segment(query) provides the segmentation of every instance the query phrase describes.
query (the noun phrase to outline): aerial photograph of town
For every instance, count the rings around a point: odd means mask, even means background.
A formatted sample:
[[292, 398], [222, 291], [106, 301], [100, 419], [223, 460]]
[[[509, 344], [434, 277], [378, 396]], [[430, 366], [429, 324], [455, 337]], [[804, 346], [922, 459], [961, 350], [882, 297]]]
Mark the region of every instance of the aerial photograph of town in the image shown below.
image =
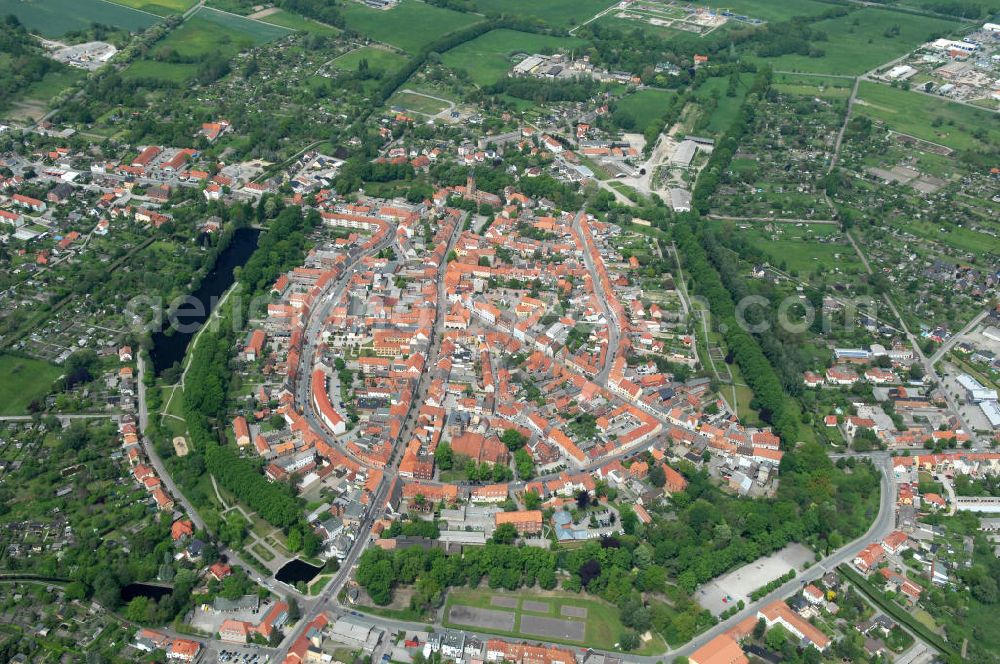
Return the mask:
[[1000, 664], [1000, 0], [449, 0], [0, 0], [0, 664], [960, 664]]

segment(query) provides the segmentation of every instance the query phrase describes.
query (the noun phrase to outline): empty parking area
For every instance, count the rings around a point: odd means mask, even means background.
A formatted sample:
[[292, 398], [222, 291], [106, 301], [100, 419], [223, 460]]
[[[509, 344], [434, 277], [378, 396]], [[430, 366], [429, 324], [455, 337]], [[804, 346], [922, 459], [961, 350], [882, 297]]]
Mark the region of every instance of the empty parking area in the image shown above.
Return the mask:
[[472, 607], [461, 605], [451, 607], [448, 616], [448, 620], [453, 623], [474, 627], [512, 632], [514, 629], [516, 614], [506, 611], [501, 611]]
[[527, 612], [548, 614], [551, 610], [551, 605], [547, 602], [543, 602], [527, 600], [523, 600], [521, 606], [522, 610]]
[[586, 632], [586, 623], [556, 618], [550, 618], [533, 615], [522, 615], [519, 627], [521, 633], [536, 636], [567, 640], [580, 642], [584, 641]]

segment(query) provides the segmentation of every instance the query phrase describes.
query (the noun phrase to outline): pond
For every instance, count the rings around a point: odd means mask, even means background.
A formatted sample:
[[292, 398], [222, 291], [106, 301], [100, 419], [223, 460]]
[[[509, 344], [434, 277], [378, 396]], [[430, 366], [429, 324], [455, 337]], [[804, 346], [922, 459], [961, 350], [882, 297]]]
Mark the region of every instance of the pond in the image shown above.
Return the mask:
[[172, 592], [172, 588], [167, 586], [154, 585], [146, 583], [133, 583], [125, 586], [121, 589], [121, 597], [123, 602], [127, 603], [138, 597], [145, 597], [152, 600], [158, 600], [168, 595]]
[[153, 335], [153, 347], [150, 353], [154, 372], [158, 374], [183, 359], [190, 341], [211, 313], [211, 309], [234, 282], [234, 269], [247, 263], [256, 248], [260, 230], [242, 228], [235, 231], [229, 245], [219, 255], [211, 271], [206, 275], [198, 289], [186, 297], [183, 304], [176, 309], [184, 330], [174, 330], [169, 335], [170, 321], [165, 319], [163, 329]]
[[275, 575], [276, 580], [293, 586], [300, 581], [308, 583], [321, 571], [321, 567], [314, 566], [297, 558], [290, 561], [280, 568]]

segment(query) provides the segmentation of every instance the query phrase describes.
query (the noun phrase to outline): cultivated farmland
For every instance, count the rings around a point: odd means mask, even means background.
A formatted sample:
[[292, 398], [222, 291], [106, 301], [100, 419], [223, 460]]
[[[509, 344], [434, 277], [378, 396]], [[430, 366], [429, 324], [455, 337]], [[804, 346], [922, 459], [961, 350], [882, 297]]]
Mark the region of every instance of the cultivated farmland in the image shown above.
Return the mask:
[[1000, 146], [1000, 131], [996, 114], [914, 92], [862, 81], [858, 95], [860, 102], [855, 107], [855, 112], [885, 122], [891, 129], [958, 150], [977, 148], [985, 144]]
[[196, 0], [111, 0], [112, 2], [135, 9], [152, 13], [164, 16], [168, 16], [185, 12], [193, 6]]
[[551, 26], [567, 28], [585, 22], [599, 12], [614, 4], [608, 0], [548, 0], [541, 2], [534, 0], [476, 0], [475, 6], [478, 11], [488, 15], [502, 15], [539, 20]]
[[14, 15], [29, 29], [50, 38], [57, 38], [71, 31], [87, 29], [93, 23], [107, 25], [132, 32], [142, 31], [160, 19], [155, 15], [102, 0], [0, 0], [0, 15]]
[[813, 40], [812, 45], [824, 53], [820, 58], [793, 54], [763, 60], [775, 69], [819, 73], [862, 74], [909, 51], [934, 37], [949, 33], [957, 24], [951, 21], [879, 9], [863, 8], [843, 16], [814, 23], [810, 27], [826, 36], [826, 40]]
[[483, 86], [490, 85], [505, 77], [514, 63], [511, 58], [514, 54], [521, 53], [531, 54], [544, 51], [553, 52], [582, 46], [584, 42], [578, 39], [549, 36], [503, 29], [491, 31], [479, 37], [446, 52], [442, 58], [444, 64], [455, 69], [465, 70], [476, 84]]
[[410, 53], [416, 53], [423, 47], [444, 35], [469, 26], [479, 21], [480, 17], [431, 6], [415, 0], [403, 0], [400, 4], [389, 10], [378, 10], [353, 2], [345, 3], [341, 8], [348, 27], [372, 39], [392, 45]]

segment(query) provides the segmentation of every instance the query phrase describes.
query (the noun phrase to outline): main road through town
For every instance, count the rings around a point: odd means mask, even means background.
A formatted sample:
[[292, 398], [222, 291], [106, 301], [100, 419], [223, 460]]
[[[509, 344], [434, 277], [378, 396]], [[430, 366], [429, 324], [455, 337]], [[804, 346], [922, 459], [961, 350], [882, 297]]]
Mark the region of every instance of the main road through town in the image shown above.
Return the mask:
[[[302, 619], [294, 630], [289, 631], [273, 658], [276, 663], [282, 661], [291, 646], [310, 622], [323, 611], [338, 612], [337, 596], [352, 573], [357, 560], [372, 541], [370, 533], [372, 525], [383, 516], [388, 492], [396, 477], [399, 462], [401, 458], [400, 450], [395, 448], [383, 472], [383, 476], [371, 500], [369, 509], [358, 530], [358, 536], [336, 575], [315, 600], [307, 600]], [[311, 396], [308, 392], [312, 382], [306, 378], [311, 370], [317, 339], [327, 312], [340, 297], [354, 272], [350, 269], [328, 295], [322, 296], [322, 302], [310, 315], [304, 339], [305, 348], [302, 354], [297, 402], [314, 429], [332, 441], [333, 437], [320, 423], [313, 410]], [[438, 297], [434, 322], [426, 364], [428, 368], [437, 361], [443, 334], [447, 300], [443, 277], [447, 264], [447, 257], [452, 251], [464, 225], [467, 215], [463, 215], [457, 222], [448, 241], [448, 246], [438, 270]], [[403, 444], [412, 430], [420, 404], [424, 402], [430, 382], [430, 370], [425, 370], [419, 378], [413, 392], [410, 408], [400, 432], [399, 441]], [[388, 243], [372, 248], [369, 253], [375, 252], [385, 247]]]

